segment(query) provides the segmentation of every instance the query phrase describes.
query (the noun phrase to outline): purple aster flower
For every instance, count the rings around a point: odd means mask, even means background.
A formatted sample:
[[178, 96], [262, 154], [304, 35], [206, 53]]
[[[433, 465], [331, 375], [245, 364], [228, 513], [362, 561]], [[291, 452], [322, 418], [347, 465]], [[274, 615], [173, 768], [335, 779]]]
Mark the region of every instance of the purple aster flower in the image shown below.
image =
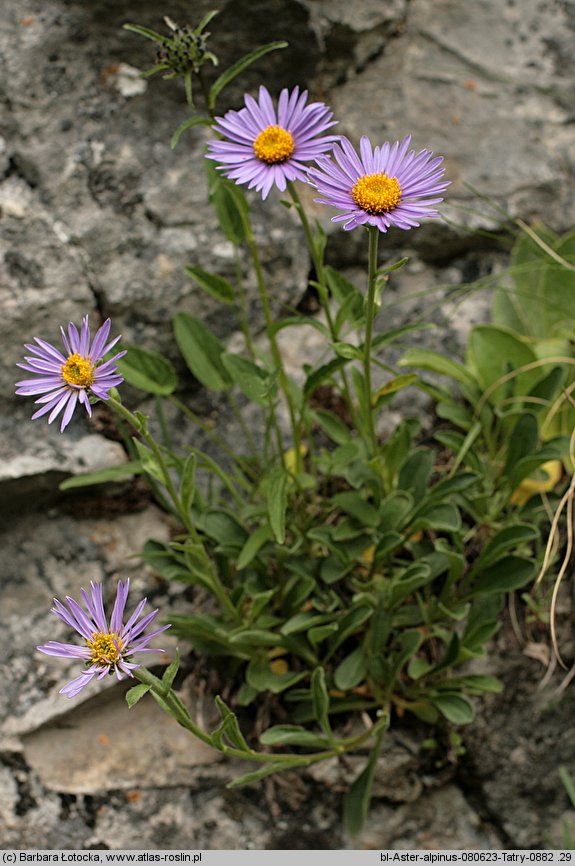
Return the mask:
[[113, 610], [108, 624], [104, 609], [101, 584], [90, 582], [90, 594], [82, 587], [81, 594], [86, 610], [71, 597], [66, 597], [67, 607], [55, 598], [52, 613], [80, 634], [86, 642], [86, 647], [52, 641], [36, 649], [46, 655], [83, 660], [87, 668], [59, 691], [71, 698], [75, 696], [95, 677], [99, 679], [114, 672], [119, 680], [133, 676], [132, 671], [141, 666], [132, 662], [132, 654], [144, 652], [164, 652], [164, 650], [149, 648], [147, 645], [151, 639], [171, 627], [167, 625], [146, 635], [142, 634], [158, 613], [158, 608], [140, 619], [147, 599], [141, 601], [125, 624], [123, 623], [124, 611], [129, 591], [129, 578], [123, 583], [119, 581]]
[[50, 344], [39, 338], [34, 338], [37, 345], [27, 343], [24, 347], [34, 354], [25, 358], [25, 363], [16, 365], [34, 374], [34, 378], [16, 382], [16, 394], [25, 396], [42, 395], [35, 402], [43, 405], [32, 416], [32, 420], [50, 412], [48, 423], [52, 422], [62, 411], [61, 432], [70, 422], [77, 403], [82, 403], [90, 417], [92, 413], [89, 394], [104, 400], [109, 399], [109, 389], [122, 383], [123, 377], [117, 373], [116, 361], [127, 353], [123, 350], [102, 364], [104, 356], [121, 340], [119, 336], [108, 342], [111, 325], [110, 318], [99, 328], [91, 343], [88, 316], [84, 316], [80, 333], [74, 324], [69, 324], [67, 336], [62, 327], [61, 332], [66, 354], [64, 355]]
[[217, 119], [213, 128], [227, 140], [209, 141], [207, 158], [216, 160], [224, 175], [240, 184], [248, 183], [248, 187], [261, 191], [264, 200], [275, 183], [280, 191], [285, 191], [287, 181], [306, 180], [307, 163], [330, 150], [339, 137], [323, 134], [338, 121], [331, 120], [333, 114], [324, 103], [306, 104], [308, 93], [295, 87], [291, 93], [286, 89], [281, 90], [277, 113], [267, 89], [261, 85], [258, 102], [249, 95], [245, 95], [245, 107], [237, 111], [232, 110]]
[[334, 146], [331, 157], [321, 156], [316, 160], [318, 167], [309, 170], [308, 179], [321, 195], [316, 202], [333, 206], [345, 212], [332, 218], [334, 222], [344, 222], [344, 229], [349, 230], [364, 224], [374, 226], [384, 233], [392, 225], [406, 230], [419, 225], [419, 219], [436, 217], [440, 214], [432, 206], [444, 200], [439, 195], [448, 187], [450, 182], [440, 182], [446, 169], [440, 167], [443, 157], [434, 157], [431, 151], [423, 150], [416, 154], [412, 149], [408, 152], [411, 136], [392, 145], [388, 142], [373, 148], [367, 136], [362, 136], [359, 156], [348, 139], [344, 137]]

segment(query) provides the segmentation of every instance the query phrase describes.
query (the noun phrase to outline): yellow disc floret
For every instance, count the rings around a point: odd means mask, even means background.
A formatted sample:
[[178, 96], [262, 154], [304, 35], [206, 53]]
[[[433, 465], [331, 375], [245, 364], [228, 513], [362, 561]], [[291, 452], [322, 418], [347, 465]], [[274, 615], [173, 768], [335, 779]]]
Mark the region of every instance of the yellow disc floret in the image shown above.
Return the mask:
[[87, 640], [87, 644], [92, 653], [92, 663], [100, 665], [114, 665], [120, 658], [123, 644], [118, 635], [112, 633], [94, 632], [92, 640]]
[[357, 205], [369, 214], [376, 215], [392, 210], [400, 201], [402, 192], [400, 184], [396, 177], [390, 177], [384, 172], [360, 176], [352, 190], [352, 196]]
[[260, 132], [256, 138], [253, 145], [256, 156], [262, 161], [270, 165], [284, 162], [289, 159], [293, 152], [295, 147], [294, 139], [290, 132], [278, 125], [269, 126]]
[[95, 365], [91, 363], [91, 359], [87, 359], [76, 353], [72, 353], [68, 358], [62, 368], [62, 375], [65, 381], [69, 384], [86, 388], [94, 383], [94, 373]]

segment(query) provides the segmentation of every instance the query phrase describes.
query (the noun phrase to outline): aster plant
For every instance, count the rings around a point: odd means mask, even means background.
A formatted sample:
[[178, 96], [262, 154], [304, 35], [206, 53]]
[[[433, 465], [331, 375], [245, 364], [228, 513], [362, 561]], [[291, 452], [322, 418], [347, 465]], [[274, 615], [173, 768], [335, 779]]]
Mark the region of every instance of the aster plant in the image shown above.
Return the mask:
[[38, 651], [50, 656], [83, 660], [85, 667], [81, 674], [62, 688], [59, 692], [70, 698], [77, 696], [94, 678], [101, 679], [108, 675], [115, 675], [120, 681], [127, 677], [132, 678], [140, 665], [133, 661], [133, 654], [165, 651], [148, 647], [150, 641], [171, 626], [165, 625], [147, 634], [143, 633], [160, 612], [156, 609], [142, 618], [147, 599], [142, 599], [124, 624], [124, 615], [130, 583], [129, 577], [124, 583], [119, 580], [113, 609], [108, 621], [104, 608], [102, 584], [90, 582], [90, 591], [81, 588], [81, 595], [84, 607], [67, 595], [65, 604], [54, 598], [53, 613], [68, 626], [75, 630], [84, 640], [85, 646], [52, 641], [37, 647]]
[[[449, 727], [473, 720], [473, 697], [502, 687], [494, 677], [467, 673], [460, 665], [482, 654], [487, 640], [497, 631], [504, 594], [528, 584], [541, 551], [539, 523], [547, 517], [518, 516], [519, 501], [512, 492], [532, 468], [561, 457], [561, 445], [548, 443], [534, 454], [537, 421], [519, 416], [520, 436], [508, 436], [526, 394], [538, 408], [560, 381], [556, 375], [540, 383], [524, 343], [509, 351], [509, 333], [499, 354], [509, 394], [509, 358], [526, 365], [511, 410], [490, 396], [498, 383], [481, 377], [496, 370], [497, 345], [477, 343], [466, 366], [419, 349], [420, 367], [453, 377], [473, 404], [469, 413], [456, 396], [397, 369], [413, 361], [413, 353], [395, 365], [378, 353], [427, 323], [411, 322], [373, 334], [385, 284], [406, 259], [379, 266], [378, 245], [382, 233], [417, 228], [423, 219], [434, 218], [448, 184], [440, 155], [411, 149], [411, 137], [375, 146], [364, 135], [357, 152], [348, 139], [332, 133], [335, 121], [327, 105], [309, 100], [307, 90], [283, 88], [276, 103], [264, 85], [238, 109], [214, 116], [215, 97], [238, 72], [245, 58], [202, 89], [207, 115], [186, 121], [178, 131], [206, 121], [215, 135], [207, 146], [208, 187], [222, 233], [235, 250], [235, 279], [209, 272], [192, 262], [185, 270], [198, 287], [236, 316], [246, 347], [232, 352], [201, 320], [184, 311], [174, 314], [174, 339], [189, 370], [235, 417], [241, 437], [198, 417], [183, 400], [175, 367], [158, 353], [133, 345], [107, 362], [109, 322], [90, 343], [88, 324], [63, 332], [65, 354], [37, 338], [23, 367], [36, 378], [17, 383], [19, 395], [41, 395], [39, 415], [64, 413], [63, 430], [78, 403], [101, 397], [131, 430], [130, 460], [115, 477], [142, 474], [177, 526], [170, 542], [148, 540], [141, 557], [159, 576], [187, 584], [194, 613], [169, 615], [173, 631], [201, 657], [209, 656], [212, 675], [224, 682], [230, 705], [215, 697], [219, 721], [213, 731], [193, 720], [173, 688], [178, 656], [159, 678], [133, 660], [163, 628], [144, 634], [157, 612], [143, 616], [143, 601], [123, 624], [128, 585], [120, 583], [110, 620], [104, 614], [101, 587], [82, 592], [82, 604], [55, 601], [54, 613], [83, 637], [82, 647], [51, 641], [37, 649], [46, 654], [82, 659], [86, 669], [61, 692], [76, 695], [89, 681], [109, 674], [140, 680], [126, 695], [130, 707], [148, 693], [188, 731], [225, 754], [254, 762], [256, 769], [231, 782], [229, 787], [256, 782], [268, 775], [369, 749], [364, 767], [350, 787], [344, 804], [345, 827], [354, 835], [364, 823], [385, 731], [409, 714], [430, 725], [447, 725], [446, 741], [458, 742]], [[270, 280], [253, 232], [249, 200], [270, 201], [274, 187], [298, 214], [314, 267], [310, 286], [320, 295], [323, 317], [288, 309], [280, 318], [272, 316]], [[339, 211], [332, 220], [347, 231], [363, 227], [369, 238], [367, 289], [363, 291], [324, 261], [328, 237], [319, 220], [310, 220], [297, 187], [313, 187], [316, 202]], [[441, 403], [442, 418], [456, 426], [421, 439], [418, 418], [404, 418], [387, 437], [376, 434], [376, 419], [401, 389], [419, 385]], [[198, 31], [170, 26], [174, 35], [158, 57], [174, 74], [202, 76], [206, 18]], [[299, 377], [288, 374], [278, 334], [302, 326], [313, 328], [323, 342], [322, 358], [303, 358]], [[164, 400], [210, 439], [209, 454], [191, 442], [175, 448], [161, 410]], [[155, 400], [157, 438], [143, 413], [127, 409], [113, 387], [121, 378]], [[249, 268], [259, 294], [269, 351], [256, 339], [243, 286]], [[234, 709], [263, 706], [273, 722], [266, 731], [242, 733]], [[111, 480], [108, 470], [63, 482], [63, 490]], [[250, 430], [254, 407], [248, 401], [262, 414], [261, 430]], [[371, 366], [379, 368], [383, 382], [374, 390]], [[155, 42], [162, 36], [131, 26]]]
[[67, 335], [62, 327], [61, 333], [65, 354], [43, 339], [35, 337], [35, 344], [26, 344], [25, 348], [31, 353], [19, 367], [33, 374], [33, 378], [22, 380], [16, 383], [16, 394], [23, 396], [40, 396], [34, 401], [42, 406], [31, 416], [34, 420], [50, 412], [48, 419], [50, 424], [61, 414], [61, 432], [70, 422], [77, 404], [84, 406], [88, 416], [92, 415], [90, 396], [106, 401], [110, 396], [110, 390], [122, 382], [123, 378], [118, 372], [117, 361], [127, 353], [121, 350], [108, 360], [103, 360], [122, 337], [109, 338], [111, 323], [110, 318], [99, 328], [92, 341], [90, 333], [89, 318], [86, 314], [79, 331], [73, 323], [69, 323]]

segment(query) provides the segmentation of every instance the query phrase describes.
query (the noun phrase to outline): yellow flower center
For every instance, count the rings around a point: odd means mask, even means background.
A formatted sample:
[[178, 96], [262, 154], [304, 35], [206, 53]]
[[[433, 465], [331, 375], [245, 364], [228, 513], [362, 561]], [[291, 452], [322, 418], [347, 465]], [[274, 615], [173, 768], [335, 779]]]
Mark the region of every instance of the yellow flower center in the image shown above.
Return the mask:
[[284, 162], [289, 159], [293, 152], [295, 147], [294, 140], [290, 132], [277, 125], [268, 127], [260, 132], [256, 138], [253, 145], [256, 156], [262, 161], [270, 165]]
[[400, 201], [402, 192], [401, 187], [396, 177], [390, 177], [384, 172], [362, 175], [353, 187], [352, 196], [357, 205], [367, 213], [375, 215], [392, 210]]
[[123, 645], [118, 635], [111, 633], [94, 632], [92, 640], [87, 640], [87, 644], [92, 653], [92, 662], [101, 665], [115, 664], [120, 658]]
[[68, 384], [75, 385], [86, 388], [94, 382], [94, 371], [95, 367], [90, 360], [84, 358], [75, 352], [69, 356], [62, 368], [62, 375], [64, 379]]

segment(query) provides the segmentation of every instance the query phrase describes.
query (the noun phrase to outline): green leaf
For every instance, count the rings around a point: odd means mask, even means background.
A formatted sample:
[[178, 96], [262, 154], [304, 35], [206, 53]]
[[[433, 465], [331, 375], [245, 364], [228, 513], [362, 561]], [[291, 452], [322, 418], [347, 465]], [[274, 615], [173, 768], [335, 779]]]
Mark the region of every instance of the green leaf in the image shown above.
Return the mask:
[[123, 344], [121, 348], [128, 350], [126, 355], [117, 362], [119, 372], [124, 378], [127, 383], [148, 393], [163, 396], [169, 396], [177, 387], [177, 378], [176, 373], [170, 361], [157, 352]]
[[185, 273], [190, 277], [195, 280], [200, 287], [217, 300], [229, 306], [234, 306], [235, 294], [233, 286], [224, 278], [216, 274], [212, 274], [198, 267], [189, 265], [184, 268]]
[[[248, 684], [259, 692], [266, 691], [270, 691], [274, 694], [279, 694], [298, 682], [306, 676], [306, 672], [289, 672], [282, 674], [277, 674], [271, 670], [268, 657], [265, 653], [259, 652], [251, 660], [246, 670], [246, 680]], [[278, 635], [278, 643], [282, 643], [281, 642]]]
[[183, 511], [189, 513], [194, 497], [195, 489], [196, 454], [190, 453], [185, 459], [181, 473], [180, 480], [180, 498]]
[[362, 829], [367, 818], [371, 796], [372, 787], [382, 742], [382, 733], [378, 734], [378, 738], [365, 767], [346, 793], [344, 801], [344, 827], [351, 836], [356, 836]]
[[122, 29], [136, 33], [156, 42], [162, 43], [164, 41], [164, 37], [160, 34], [148, 28], [135, 24], [125, 23], [127, 24], [122, 25]]
[[131, 688], [130, 688], [125, 697], [129, 708], [133, 707], [151, 688], [151, 686], [146, 684], [141, 683]]
[[375, 527], [379, 524], [380, 518], [379, 514], [376, 508], [364, 499], [359, 492], [351, 491], [346, 491], [336, 494], [332, 498], [332, 502], [361, 523], [366, 526]]
[[225, 735], [232, 745], [244, 752], [249, 753], [252, 751], [240, 730], [236, 715], [229, 709], [221, 697], [218, 694], [214, 699], [222, 720], [228, 720]]
[[442, 714], [448, 721], [458, 725], [468, 724], [473, 721], [475, 714], [473, 706], [465, 697], [455, 694], [443, 694], [430, 698], [431, 702]]
[[283, 544], [285, 540], [285, 517], [287, 505], [287, 499], [288, 483], [289, 477], [282, 467], [278, 466], [265, 481], [265, 492], [267, 504], [267, 510], [271, 528], [278, 543]]
[[528, 524], [516, 524], [516, 525], [505, 527], [494, 535], [487, 543], [483, 549], [479, 557], [475, 562], [470, 574], [476, 574], [499, 559], [510, 550], [515, 549], [521, 545], [529, 543], [539, 538], [539, 530], [535, 527]]
[[326, 380], [333, 377], [336, 372], [345, 366], [345, 360], [341, 358], [336, 358], [308, 373], [304, 386], [303, 392], [306, 399]]
[[257, 770], [250, 772], [239, 777], [226, 785], [230, 789], [257, 782], [266, 777], [275, 773], [305, 765], [309, 761], [304, 754], [303, 756], [287, 761], [278, 761], [267, 764]]
[[208, 106], [211, 110], [215, 105], [216, 99], [223, 89], [238, 75], [245, 69], [269, 52], [287, 47], [288, 43], [284, 41], [274, 41], [255, 49], [241, 58], [218, 77], [210, 89], [208, 101]]
[[473, 586], [473, 594], [499, 594], [513, 591], [526, 585], [534, 577], [536, 565], [533, 560], [527, 560], [514, 555], [499, 560], [494, 564], [482, 571]]
[[133, 441], [136, 447], [144, 473], [163, 484], [165, 483], [165, 479], [163, 471], [155, 456], [150, 449], [137, 439], [134, 438]]
[[398, 363], [398, 366], [403, 367], [411, 366], [437, 373], [448, 377], [463, 384], [468, 383], [473, 383], [475, 379], [465, 366], [447, 357], [435, 352], [428, 350], [414, 348], [408, 350]]
[[209, 200], [215, 211], [221, 231], [229, 242], [237, 246], [241, 245], [246, 239], [246, 224], [249, 214], [249, 208], [243, 191], [234, 183], [223, 177], [211, 160], [205, 159], [204, 166], [208, 180]]
[[405, 374], [396, 376], [388, 381], [376, 391], [373, 395], [372, 401], [374, 409], [386, 404], [391, 396], [400, 390], [416, 382], [419, 378], [417, 374]]
[[166, 669], [162, 677], [162, 683], [167, 690], [171, 689], [175, 678], [179, 668], [180, 659], [178, 650], [176, 650], [175, 658], [171, 663]]
[[350, 442], [351, 438], [351, 431], [341, 419], [333, 413], [327, 410], [320, 410], [319, 409], [310, 413], [320, 426], [333, 442], [339, 445], [344, 445]]
[[435, 456], [433, 450], [419, 448], [412, 451], [407, 458], [400, 470], [397, 485], [400, 490], [405, 490], [411, 492], [415, 501], [420, 501], [423, 497], [434, 466]]
[[227, 390], [231, 384], [228, 373], [222, 363], [221, 356], [225, 350], [223, 345], [219, 339], [209, 331], [201, 321], [186, 313], [178, 313], [174, 319], [174, 330], [176, 341], [191, 372], [206, 387], [215, 391]]
[[272, 529], [267, 524], [259, 527], [250, 534], [241, 551], [236, 562], [236, 569], [240, 571], [247, 567], [253, 560], [263, 545], [273, 537]]
[[457, 532], [461, 527], [461, 517], [459, 511], [456, 506], [450, 503], [444, 502], [426, 507], [416, 515], [411, 528], [414, 532], [421, 528], [426, 528], [441, 531], [448, 531]]
[[141, 474], [144, 470], [140, 461], [130, 461], [117, 466], [110, 467], [93, 472], [71, 477], [64, 480], [59, 486], [59, 490], [64, 491], [94, 485], [126, 480], [137, 474]]
[[512, 331], [492, 325], [478, 325], [470, 332], [467, 355], [469, 367], [475, 374], [477, 380], [485, 390], [489, 389], [489, 401], [494, 405], [500, 405], [510, 393], [517, 394], [527, 394], [535, 383], [541, 376], [541, 368], [529, 370], [506, 382], [500, 382], [509, 372], [537, 361], [537, 357], [534, 351]]
[[363, 647], [357, 647], [339, 664], [335, 671], [334, 680], [336, 687], [342, 691], [347, 691], [357, 686], [364, 680], [367, 673], [367, 663], [365, 653]]
[[333, 343], [333, 348], [338, 356], [346, 360], [363, 360], [363, 353], [360, 348], [347, 342], [340, 341]]
[[538, 439], [538, 424], [534, 415], [530, 413], [525, 413], [519, 417], [508, 440], [507, 453], [503, 474], [508, 475], [518, 461], [524, 457], [533, 454], [537, 447]]
[[295, 745], [311, 747], [315, 747], [320, 749], [328, 747], [325, 737], [316, 734], [300, 726], [294, 725], [277, 725], [268, 729], [261, 734], [259, 738], [260, 742], [264, 745]]
[[272, 386], [272, 377], [253, 362], [239, 355], [231, 353], [224, 353], [221, 357], [222, 362], [231, 379], [249, 399], [261, 405], [267, 405], [269, 396]]
[[325, 679], [325, 670], [321, 667], [317, 667], [312, 674], [311, 683], [311, 690], [313, 709], [314, 715], [323, 731], [328, 738], [332, 737], [331, 726], [329, 720], [329, 709], [330, 701]]

